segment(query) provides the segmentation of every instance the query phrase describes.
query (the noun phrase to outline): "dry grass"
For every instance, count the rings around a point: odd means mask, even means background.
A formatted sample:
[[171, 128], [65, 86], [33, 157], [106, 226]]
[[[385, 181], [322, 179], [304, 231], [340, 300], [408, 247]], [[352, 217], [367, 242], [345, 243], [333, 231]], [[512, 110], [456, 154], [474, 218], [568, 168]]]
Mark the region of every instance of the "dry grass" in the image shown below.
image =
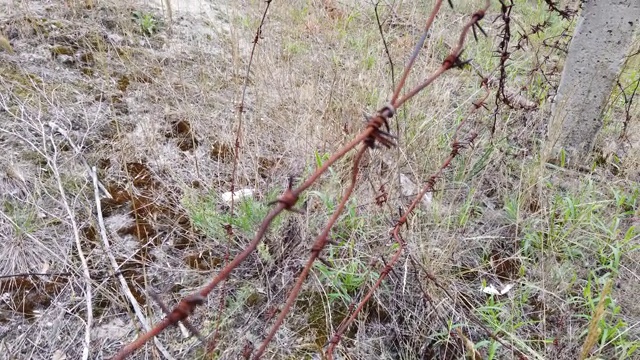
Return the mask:
[[[0, 144], [2, 151], [0, 234], [0, 345], [6, 358], [81, 358], [85, 348], [91, 358], [106, 358], [133, 339], [143, 327], [133, 310], [133, 297], [151, 324], [164, 315], [147, 294], [154, 291], [170, 306], [205, 283], [221, 266], [227, 253], [236, 254], [247, 244], [272, 199], [286, 186], [288, 177], [304, 178], [328, 155], [362, 128], [362, 112], [373, 112], [387, 101], [393, 84], [371, 3], [363, 1], [274, 1], [263, 30], [249, 80], [235, 187], [253, 189], [256, 196], [239, 204], [233, 217], [220, 196], [231, 187], [236, 112], [254, 31], [262, 13], [263, 2], [181, 1], [118, 2], [50, 2], [42, 0], [0, 3]], [[435, 192], [410, 221], [405, 234], [407, 253], [345, 336], [335, 357], [345, 359], [492, 358], [515, 358], [514, 347], [531, 358], [572, 359], [582, 348], [589, 324], [600, 329], [590, 355], [611, 358], [637, 357], [640, 311], [636, 302], [640, 265], [637, 252], [638, 184], [634, 182], [637, 146], [622, 144], [607, 152], [593, 174], [577, 174], [565, 169], [541, 167], [536, 158], [544, 137], [548, 98], [554, 93], [539, 75], [527, 73], [546, 54], [552, 59], [543, 67], [551, 84], [557, 82], [563, 55], [542, 46], [542, 39], [559, 34], [566, 23], [552, 17], [553, 25], [524, 51], [514, 52], [508, 87], [541, 106], [535, 111], [500, 109], [495, 136], [490, 137], [491, 112], [475, 113], [465, 126], [481, 133], [474, 147], [457, 159]], [[365, 162], [363, 179], [330, 237], [336, 243], [323, 254], [332, 267], [318, 263], [294, 308], [269, 348], [271, 359], [315, 358], [348, 311], [348, 306], [366, 291], [395, 249], [386, 232], [410, 198], [397, 180], [402, 177], [420, 185], [446, 158], [453, 130], [481, 91], [477, 75], [469, 70], [449, 72], [402, 109], [391, 129], [400, 136], [398, 150], [375, 150]], [[196, 338], [184, 338], [178, 329], [171, 329], [136, 354], [136, 358], [159, 358], [158, 345], [177, 358], [237, 359], [247, 343], [259, 344], [308, 255], [309, 243], [326, 221], [350, 177], [349, 157], [335, 165], [305, 197], [306, 215], [281, 216], [255, 254], [236, 269], [225, 286], [224, 309], [218, 318], [219, 291], [190, 320], [205, 337], [220, 328], [216, 351], [206, 355]], [[466, 16], [483, 1], [476, 0], [445, 9], [438, 18], [408, 82], [413, 86], [441, 65]], [[383, 27], [397, 76], [421, 31], [429, 6], [404, 3], [382, 7]], [[494, 70], [497, 23], [485, 22], [489, 37], [466, 46], [475, 68], [488, 75]], [[544, 6], [518, 0], [513, 19], [524, 28], [549, 16]], [[621, 128], [621, 105], [616, 97], [598, 148], [605, 149]], [[90, 167], [95, 165], [102, 186], [100, 203], [110, 250], [106, 250], [98, 221]], [[518, 284], [505, 295], [488, 295], [480, 290], [487, 285]], [[606, 281], [615, 283], [607, 304], [597, 302]], [[382, 185], [388, 193], [388, 201], [382, 208], [374, 203]], [[236, 235], [229, 240], [223, 225], [232, 222]], [[623, 76], [626, 85], [638, 74], [628, 69]], [[487, 334], [487, 328], [511, 346], [502, 345]], [[131, 295], [126, 297], [118, 276], [127, 282]], [[498, 14], [495, 6], [486, 17], [492, 21]], [[90, 346], [83, 344], [87, 332], [92, 336]], [[110, 254], [120, 268], [114, 272]], [[638, 105], [631, 108], [637, 123]], [[49, 275], [8, 276], [29, 273]]]

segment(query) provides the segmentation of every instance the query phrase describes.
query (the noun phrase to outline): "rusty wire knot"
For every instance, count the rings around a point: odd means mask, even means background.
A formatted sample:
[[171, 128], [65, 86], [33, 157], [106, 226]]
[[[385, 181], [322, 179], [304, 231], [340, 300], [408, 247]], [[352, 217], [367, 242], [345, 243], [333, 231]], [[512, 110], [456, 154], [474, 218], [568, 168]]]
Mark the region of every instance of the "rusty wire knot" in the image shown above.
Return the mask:
[[486, 37], [487, 37], [487, 33], [482, 28], [479, 23], [480, 20], [484, 18], [485, 14], [485, 10], [479, 10], [472, 15], [472, 20], [473, 22], [471, 27], [473, 32], [474, 40], [478, 41], [476, 30], [476, 28]]
[[194, 312], [196, 307], [203, 304], [205, 297], [199, 294], [195, 294], [186, 297], [178, 303], [178, 304], [171, 312], [167, 317], [172, 323], [176, 324], [180, 321], [185, 319]]
[[477, 132], [471, 132], [465, 140], [461, 141], [454, 141], [451, 145], [451, 156], [454, 157], [458, 155], [460, 150], [468, 147], [473, 144], [473, 142], [477, 136]]
[[[390, 148], [396, 146], [395, 140], [397, 137], [391, 134], [388, 119], [395, 115], [395, 108], [392, 104], [387, 104], [377, 112], [375, 116], [369, 116], [365, 114], [365, 119], [367, 123], [367, 127], [374, 129], [370, 136], [365, 139], [364, 142], [369, 148], [377, 148], [376, 141], [387, 148]], [[386, 131], [380, 129], [385, 126]]]
[[[187, 316], [194, 311], [191, 309], [188, 315], [184, 312], [187, 310], [185, 307], [178, 309], [180, 302], [175, 311], [175, 318], [182, 316], [184, 318], [180, 320], [183, 324], [189, 331], [193, 335], [194, 335], [203, 343], [205, 343], [205, 339], [195, 327], [188, 321]], [[171, 317], [172, 312], [160, 298], [158, 294], [154, 292], [150, 292], [149, 294], [156, 302], [164, 312], [166, 316]], [[188, 300], [191, 302], [197, 302], [201, 298], [203, 302], [205, 297], [199, 297], [196, 294], [196, 298]], [[195, 303], [191, 306], [194, 308], [199, 304]]]
[[469, 65], [472, 60], [472, 59], [463, 60], [462, 61], [461, 56], [464, 51], [464, 49], [462, 49], [459, 53], [455, 54], [456, 53], [453, 53], [447, 56], [443, 62], [442, 65], [446, 70], [453, 68], [463, 69], [468, 65]]
[[[475, 111], [476, 110], [482, 108], [488, 110], [488, 108], [483, 98], [472, 103], [472, 105]], [[483, 86], [485, 86], [484, 84]]]
[[293, 178], [291, 175], [288, 180], [288, 184], [287, 188], [275, 201], [271, 201], [268, 205], [272, 205], [276, 203], [281, 203], [286, 210], [301, 214], [305, 213], [301, 210], [294, 207], [300, 197], [292, 190], [293, 186]]
[[[477, 100], [472, 103], [473, 109], [473, 111], [483, 108], [487, 110], [489, 110], [486, 103], [486, 99], [488, 95], [484, 97]], [[489, 82], [489, 78], [481, 75], [481, 81], [480, 86], [488, 91]]]

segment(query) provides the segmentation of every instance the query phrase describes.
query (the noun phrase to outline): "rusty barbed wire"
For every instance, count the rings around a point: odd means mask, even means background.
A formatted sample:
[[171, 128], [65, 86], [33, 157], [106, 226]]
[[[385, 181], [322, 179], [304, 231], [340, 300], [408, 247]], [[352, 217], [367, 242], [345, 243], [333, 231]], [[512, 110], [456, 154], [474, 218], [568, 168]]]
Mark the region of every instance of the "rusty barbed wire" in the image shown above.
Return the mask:
[[[266, 5], [254, 37], [247, 67], [243, 82], [242, 91], [240, 102], [237, 108], [237, 122], [238, 122], [234, 144], [234, 154], [230, 190], [231, 198], [229, 210], [230, 216], [234, 217], [235, 199], [235, 184], [237, 173], [242, 136], [244, 107], [250, 72], [258, 42], [262, 37], [262, 31], [272, 0], [265, 0]], [[207, 353], [212, 353], [215, 349], [219, 335], [220, 327], [225, 301], [225, 296], [226, 288], [223, 283], [218, 308], [218, 313], [214, 332], [207, 347]], [[226, 232], [228, 240], [223, 261], [225, 265], [228, 263], [230, 256], [229, 246], [232, 242], [234, 235], [232, 223], [226, 224]]]
[[[472, 14], [471, 18], [463, 27], [456, 46], [444, 60], [441, 67], [432, 75], [405, 95], [399, 99], [396, 98], [402, 89], [397, 88], [392, 98], [391, 104], [397, 109], [418, 93], [428, 86], [444, 72], [454, 67], [460, 68], [469, 63], [469, 60], [465, 61], [460, 59], [466, 37], [470, 29], [476, 26], [479, 21], [484, 18], [486, 12], [490, 6], [490, 0], [486, 0], [485, 7]], [[426, 38], [428, 27], [424, 32], [418, 45], [415, 49], [409, 64], [408, 68], [403, 75], [399, 87], [403, 85], [416, 57]], [[436, 18], [433, 12], [427, 24], [431, 26], [432, 18]], [[436, 5], [438, 10], [442, 1], [438, 1]]]
[[560, 15], [563, 19], [568, 20], [569, 20], [576, 14], [576, 10], [572, 10], [567, 4], [564, 9], [560, 9], [557, 4], [558, 3], [551, 0], [544, 0], [547, 5], [548, 5], [549, 11], [554, 12]]
[[509, 107], [513, 107], [509, 98], [505, 94], [506, 68], [508, 59], [510, 58], [509, 45], [511, 37], [511, 30], [510, 26], [511, 18], [511, 11], [514, 5], [512, 0], [500, 0], [501, 10], [501, 15], [497, 18], [502, 20], [501, 33], [497, 36], [501, 39], [497, 50], [499, 58], [499, 68], [500, 74], [498, 80], [498, 87], [496, 92], [495, 103], [494, 118], [491, 130], [492, 137], [495, 133], [498, 114], [501, 103]]
[[[395, 115], [397, 109], [411, 99], [447, 71], [454, 68], [464, 68], [471, 61], [461, 59], [466, 38], [470, 30], [476, 35], [476, 29], [486, 35], [479, 22], [483, 19], [491, 1], [486, 0], [484, 7], [472, 14], [470, 20], [466, 22], [462, 29], [456, 45], [435, 72], [421, 83], [400, 98], [400, 94], [427, 36], [428, 31], [441, 7], [442, 1], [438, 0], [431, 12], [422, 35], [417, 43], [392, 96], [390, 103], [378, 110], [374, 116], [369, 117], [365, 129], [352, 140], [334, 153], [310, 176], [296, 188], [290, 183], [286, 190], [274, 201], [272, 210], [265, 216], [254, 237], [244, 250], [224, 266], [214, 278], [199, 291], [182, 299], [167, 316], [148, 332], [142, 335], [117, 353], [112, 359], [123, 359], [166, 328], [183, 320], [193, 313], [198, 305], [202, 305], [205, 299], [219, 284], [227, 279], [235, 268], [254, 252], [274, 219], [285, 210], [296, 212], [295, 206], [301, 194], [315, 183], [328, 168], [352, 150], [361, 145], [354, 158], [351, 183], [344, 193], [342, 199], [329, 221], [313, 243], [310, 257], [298, 278], [274, 324], [253, 357], [255, 360], [260, 358], [291, 308], [315, 260], [320, 259], [320, 254], [328, 242], [327, 237], [345, 206], [357, 184], [360, 160], [366, 151], [379, 145], [389, 148], [396, 145], [395, 136], [389, 132], [389, 119]], [[439, 171], [427, 180], [426, 185], [394, 227], [393, 237], [401, 245], [399, 250], [385, 267], [373, 290], [382, 282], [402, 253], [404, 242], [399, 234], [400, 227], [405, 223], [420, 199], [433, 188], [438, 179], [462, 149], [471, 144], [477, 135], [473, 133], [461, 142], [457, 140], [457, 135], [462, 123], [456, 129], [450, 155], [441, 166]], [[262, 33], [261, 29], [266, 17], [266, 9], [254, 40], [254, 48]], [[484, 99], [473, 104], [474, 110], [483, 107], [487, 94]], [[360, 302], [360, 310], [372, 292]], [[251, 356], [245, 350], [244, 357]], [[267, 0], [267, 9], [271, 1]], [[243, 98], [246, 90], [246, 86], [243, 90]], [[487, 89], [485, 81], [482, 85]]]
[[[491, 2], [487, 0], [484, 8], [472, 14], [471, 18], [464, 26], [457, 45], [443, 62], [440, 68], [426, 81], [419, 85], [402, 98], [380, 109], [375, 116], [368, 118], [367, 129], [374, 129], [364, 141], [354, 160], [351, 185], [347, 189], [340, 203], [326, 226], [317, 238], [312, 248], [312, 253], [289, 296], [279, 316], [253, 358], [258, 360], [264, 352], [268, 344], [278, 330], [296, 298], [313, 264], [327, 243], [327, 236], [344, 208], [357, 182], [358, 166], [363, 154], [367, 149], [375, 148], [378, 143], [388, 148], [395, 145], [392, 135], [379, 129], [383, 126], [388, 130], [389, 126], [388, 121], [395, 113], [395, 109], [411, 98], [447, 70], [454, 68], [462, 68], [469, 61], [462, 61], [460, 57], [468, 30], [477, 28], [485, 34], [478, 22], [482, 19]], [[477, 134], [470, 135], [467, 144], [457, 141], [457, 134], [463, 123], [462, 121], [456, 130], [450, 156], [441, 169], [440, 173], [449, 165], [452, 159], [456, 157], [461, 149], [471, 143]], [[399, 256], [398, 253], [385, 268], [379, 280], [378, 287]], [[488, 89], [484, 80], [483, 85], [487, 91], [484, 98], [473, 104], [474, 111], [481, 107], [488, 95]], [[406, 216], [411, 213], [426, 191], [416, 199], [413, 207], [404, 215], [405, 221], [399, 222], [398, 229], [406, 220]], [[435, 16], [435, 11], [439, 11], [441, 0], [434, 8], [428, 22], [429, 27]], [[418, 52], [414, 51], [409, 63], [412, 67]], [[411, 69], [405, 69], [403, 76], [404, 81]], [[437, 179], [433, 177], [427, 183], [431, 182], [431, 189]], [[370, 296], [365, 298], [359, 307], [360, 310]], [[393, 95], [398, 94], [401, 89], [397, 88]], [[405, 82], [401, 80], [399, 87]], [[331, 351], [327, 355], [331, 359]], [[426, 27], [425, 34], [430, 29]], [[416, 47], [421, 47], [420, 41]], [[401, 244], [399, 252], [403, 248]], [[425, 38], [424, 34], [421, 40]], [[355, 313], [359, 312], [358, 308]]]
[[[403, 225], [407, 223], [409, 217], [427, 193], [433, 191], [436, 183], [443, 173], [445, 169], [449, 167], [454, 158], [459, 155], [460, 150], [472, 144], [477, 136], [475, 132], [470, 133], [463, 142], [458, 140], [458, 133], [465, 122], [463, 119], [456, 128], [453, 137], [450, 154], [443, 162], [435, 174], [431, 175], [425, 182], [424, 186], [400, 218], [395, 224], [392, 230], [392, 236], [398, 245], [398, 249], [394, 254], [389, 262], [385, 265], [378, 278], [369, 291], [362, 299], [354, 311], [339, 325], [338, 329], [329, 342], [329, 346], [325, 354], [329, 360], [333, 359], [333, 353], [343, 334], [354, 320], [392, 269], [396, 262], [400, 259], [405, 247], [405, 243], [400, 234], [400, 230]], [[485, 78], [481, 84], [485, 90], [484, 96], [472, 104], [469, 114], [470, 115], [483, 106], [490, 93]]]
[[[234, 145], [234, 155], [231, 182], [230, 187], [231, 199], [229, 212], [233, 217], [235, 202], [235, 182], [239, 160], [240, 142], [242, 132], [244, 105], [249, 76], [254, 57], [255, 52], [258, 42], [262, 37], [262, 28], [266, 20], [267, 14], [272, 0], [265, 0], [266, 5], [254, 37], [248, 64], [243, 83], [240, 102], [236, 109], [238, 123]], [[166, 319], [180, 317], [184, 315], [183, 323], [193, 335], [195, 335], [204, 343], [204, 338], [199, 333], [185, 318], [194, 311], [196, 306], [201, 304], [200, 299], [204, 300], [204, 296], [198, 295], [192, 298], [184, 298], [171, 312], [155, 293], [150, 295], [166, 314]], [[171, 322], [164, 327], [164, 321], [155, 326], [159, 329], [156, 334], [152, 333], [154, 329], [140, 337], [133, 343], [124, 348], [113, 357], [113, 359], [120, 359], [124, 358], [165, 328], [173, 324]], [[210, 341], [206, 345], [207, 354], [215, 350], [215, 346], [218, 337], [225, 297], [225, 287], [223, 286], [221, 292], [215, 329]], [[231, 224], [225, 224], [227, 236], [230, 242], [233, 235], [233, 229]], [[230, 255], [229, 246], [227, 246], [223, 263], [227, 265]]]
[[316, 239], [311, 249], [311, 255], [298, 278], [273, 326], [255, 354], [254, 359], [258, 359], [261, 357], [269, 343], [281, 325], [298, 295], [315, 260], [319, 258], [321, 252], [327, 244], [327, 238], [333, 226], [338, 219], [357, 184], [357, 179], [359, 171], [359, 163], [362, 157], [370, 145], [366, 143], [360, 149], [354, 158], [352, 176], [350, 185], [346, 190], [339, 204], [323, 230]]

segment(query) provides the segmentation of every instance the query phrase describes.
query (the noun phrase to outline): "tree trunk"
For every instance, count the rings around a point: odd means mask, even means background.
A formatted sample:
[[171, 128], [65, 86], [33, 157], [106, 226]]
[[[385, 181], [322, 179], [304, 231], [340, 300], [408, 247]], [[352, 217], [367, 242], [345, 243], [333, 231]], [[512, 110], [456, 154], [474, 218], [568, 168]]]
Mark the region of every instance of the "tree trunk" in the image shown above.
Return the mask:
[[581, 14], [570, 45], [560, 84], [552, 109], [552, 118], [549, 125], [549, 134], [546, 146], [546, 157], [557, 158], [563, 148], [569, 164], [577, 166], [588, 164], [595, 137], [602, 126], [602, 115], [611, 93], [614, 82], [619, 74], [633, 39], [634, 32], [640, 20], [640, 0], [584, 0]]

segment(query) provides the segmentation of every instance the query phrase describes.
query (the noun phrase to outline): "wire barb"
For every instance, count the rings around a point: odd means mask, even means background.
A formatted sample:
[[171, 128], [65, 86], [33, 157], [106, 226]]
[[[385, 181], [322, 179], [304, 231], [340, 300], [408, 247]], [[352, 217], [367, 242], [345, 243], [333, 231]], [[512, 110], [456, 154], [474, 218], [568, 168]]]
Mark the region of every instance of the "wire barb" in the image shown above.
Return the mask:
[[267, 204], [272, 205], [279, 203], [283, 205], [286, 210], [301, 214], [304, 214], [304, 211], [301, 210], [294, 207], [300, 197], [293, 191], [293, 178], [294, 177], [290, 176], [288, 181], [288, 185], [283, 194], [274, 201]]
[[[373, 129], [371, 133], [363, 142], [370, 148], [376, 148], [378, 143], [388, 148], [397, 146], [395, 140], [397, 137], [391, 134], [388, 119], [392, 117], [395, 113], [395, 108], [390, 103], [378, 110], [375, 116], [369, 116], [365, 114], [365, 118], [367, 122], [367, 128]], [[387, 131], [380, 130], [384, 126]]]

